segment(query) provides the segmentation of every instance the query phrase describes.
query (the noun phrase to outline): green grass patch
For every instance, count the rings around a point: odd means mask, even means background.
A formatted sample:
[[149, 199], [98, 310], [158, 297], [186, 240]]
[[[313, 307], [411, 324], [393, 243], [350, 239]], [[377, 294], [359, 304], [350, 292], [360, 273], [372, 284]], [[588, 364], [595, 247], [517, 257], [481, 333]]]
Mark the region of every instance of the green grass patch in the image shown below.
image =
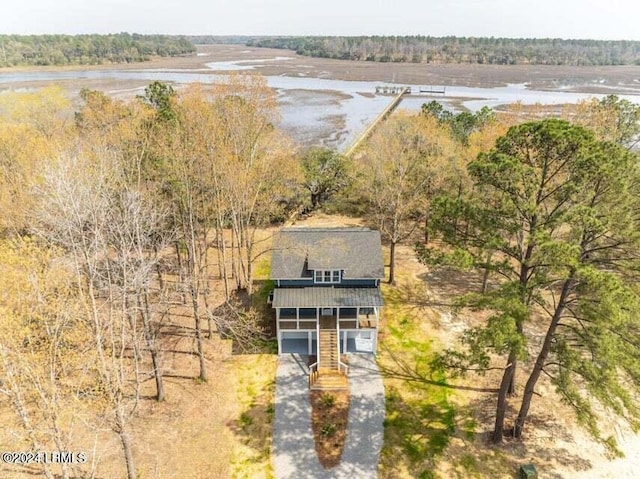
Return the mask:
[[243, 427], [249, 426], [249, 425], [253, 424], [253, 419], [247, 412], [243, 412], [240, 416], [239, 421], [240, 425]]
[[431, 369], [430, 362], [438, 345], [428, 334], [429, 328], [426, 323], [429, 312], [405, 306], [404, 301], [395, 288], [386, 285], [383, 289], [385, 300], [384, 316], [386, 325], [381, 336], [379, 362], [384, 375], [386, 402], [385, 432], [380, 471], [380, 477], [416, 477], [433, 478], [438, 477], [435, 471], [438, 462], [454, 437], [464, 432], [472, 419], [463, 408], [458, 407], [454, 399], [455, 392], [449, 387], [445, 376]]
[[275, 411], [274, 400], [276, 359], [272, 356], [263, 356], [245, 355], [235, 357], [234, 371], [236, 375], [235, 382], [237, 394], [236, 399], [240, 409], [237, 418], [229, 424], [243, 446], [235, 448], [232, 463], [231, 461], [231, 479], [252, 479], [256, 478], [265, 479], [274, 477], [270, 457], [273, 415]]
[[321, 429], [321, 433], [323, 437], [330, 437], [334, 435], [336, 433], [337, 427], [335, 424], [327, 422], [322, 425]]
[[267, 304], [267, 300], [269, 295], [273, 290], [275, 286], [275, 281], [268, 279], [254, 281], [255, 289], [251, 297], [251, 302], [254, 307], [271, 308]]
[[472, 473], [478, 473], [478, 464], [476, 459], [473, 455], [465, 454], [460, 459], [460, 464], [465, 471]]
[[[474, 438], [477, 427], [477, 421], [472, 417], [466, 417], [462, 423], [462, 427], [466, 440], [473, 440]], [[469, 416], [471, 415], [469, 412]]]
[[[270, 262], [268, 258], [263, 258], [255, 264], [254, 275], [254, 290], [250, 299], [252, 308], [258, 313], [262, 327], [268, 331], [273, 327], [274, 315], [274, 311], [267, 302], [269, 295], [273, 290], [275, 286], [275, 282], [269, 279], [270, 273]], [[277, 354], [277, 340], [267, 340], [260, 338], [256, 338], [254, 345], [256, 350], [263, 354]]]
[[322, 408], [328, 409], [332, 408], [335, 404], [336, 400], [336, 396], [330, 393], [323, 393], [320, 399], [322, 404]]
[[275, 282], [270, 279], [270, 275], [271, 267], [269, 258], [262, 258], [255, 263], [253, 272], [254, 276], [254, 290], [251, 296], [251, 305], [260, 311], [263, 311], [266, 315], [271, 310], [270, 305], [267, 304], [267, 300], [269, 295], [275, 286]]
[[253, 268], [253, 275], [255, 280], [269, 280], [271, 272], [271, 267], [270, 258], [264, 257], [254, 263]]

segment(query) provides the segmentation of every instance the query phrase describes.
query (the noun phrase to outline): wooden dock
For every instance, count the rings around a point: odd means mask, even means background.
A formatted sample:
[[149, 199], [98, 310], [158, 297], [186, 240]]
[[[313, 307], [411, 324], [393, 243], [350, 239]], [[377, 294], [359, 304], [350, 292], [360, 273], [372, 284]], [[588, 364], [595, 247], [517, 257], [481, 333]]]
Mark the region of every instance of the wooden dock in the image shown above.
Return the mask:
[[392, 85], [375, 86], [375, 93], [378, 95], [398, 95], [402, 91], [406, 91], [406, 94], [410, 94], [415, 96], [424, 95], [430, 95], [434, 94], [441, 95], [446, 95], [446, 87], [437, 85], [429, 85], [416, 87]]
[[348, 157], [352, 156], [357, 149], [370, 135], [377, 125], [385, 119], [389, 114], [395, 110], [402, 101], [403, 97], [408, 95], [415, 96], [446, 95], [446, 86], [436, 86], [432, 85], [426, 86], [421, 86], [416, 89], [409, 86], [387, 85], [382, 86], [376, 86], [375, 91], [377, 95], [395, 95], [393, 99], [389, 104], [374, 120], [354, 142], [349, 146], [344, 155]]
[[402, 92], [406, 92], [411, 93], [411, 87], [407, 86], [388, 85], [375, 86], [375, 93], [378, 95], [395, 95], [402, 94]]
[[370, 135], [377, 125], [387, 117], [390, 113], [394, 111], [401, 102], [403, 96], [411, 92], [411, 87], [398, 87], [397, 94], [389, 104], [374, 120], [364, 131], [351, 145], [346, 151], [344, 156], [349, 157], [353, 155], [353, 154], [366, 138]]

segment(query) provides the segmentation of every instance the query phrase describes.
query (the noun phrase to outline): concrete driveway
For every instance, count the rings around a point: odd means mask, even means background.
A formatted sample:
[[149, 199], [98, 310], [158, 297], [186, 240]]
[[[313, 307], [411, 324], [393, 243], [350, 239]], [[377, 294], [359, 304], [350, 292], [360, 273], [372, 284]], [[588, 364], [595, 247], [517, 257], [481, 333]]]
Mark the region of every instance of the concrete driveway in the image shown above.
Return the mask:
[[347, 429], [346, 442], [340, 464], [334, 468], [326, 470], [321, 466], [317, 458], [311, 425], [311, 407], [309, 401], [307, 357], [302, 355], [290, 354], [279, 356], [276, 378], [275, 410], [272, 457], [276, 479], [297, 479], [301, 478], [316, 479], [364, 479], [377, 477], [377, 469], [383, 438], [383, 423], [385, 416], [384, 390], [381, 376], [373, 355], [367, 354], [349, 354], [349, 372], [350, 404]]

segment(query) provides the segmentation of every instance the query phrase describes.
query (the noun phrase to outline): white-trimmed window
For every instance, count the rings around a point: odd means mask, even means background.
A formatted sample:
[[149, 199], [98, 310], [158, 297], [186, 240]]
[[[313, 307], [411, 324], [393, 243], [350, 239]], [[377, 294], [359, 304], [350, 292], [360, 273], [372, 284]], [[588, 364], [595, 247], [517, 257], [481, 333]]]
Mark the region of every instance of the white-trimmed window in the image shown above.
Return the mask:
[[341, 276], [341, 270], [314, 270], [314, 283], [326, 283], [328, 284], [333, 283], [339, 283]]

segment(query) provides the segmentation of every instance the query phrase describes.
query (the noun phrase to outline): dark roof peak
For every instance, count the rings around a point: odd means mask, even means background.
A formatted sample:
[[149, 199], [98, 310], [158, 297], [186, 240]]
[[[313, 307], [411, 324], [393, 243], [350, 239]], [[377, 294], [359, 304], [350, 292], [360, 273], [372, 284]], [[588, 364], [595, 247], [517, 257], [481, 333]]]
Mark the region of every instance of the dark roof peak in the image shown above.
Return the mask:
[[308, 270], [344, 270], [344, 278], [380, 279], [384, 277], [380, 236], [379, 232], [362, 227], [312, 228], [283, 228], [274, 239], [274, 248], [272, 260], [272, 279], [295, 279], [308, 277]]

